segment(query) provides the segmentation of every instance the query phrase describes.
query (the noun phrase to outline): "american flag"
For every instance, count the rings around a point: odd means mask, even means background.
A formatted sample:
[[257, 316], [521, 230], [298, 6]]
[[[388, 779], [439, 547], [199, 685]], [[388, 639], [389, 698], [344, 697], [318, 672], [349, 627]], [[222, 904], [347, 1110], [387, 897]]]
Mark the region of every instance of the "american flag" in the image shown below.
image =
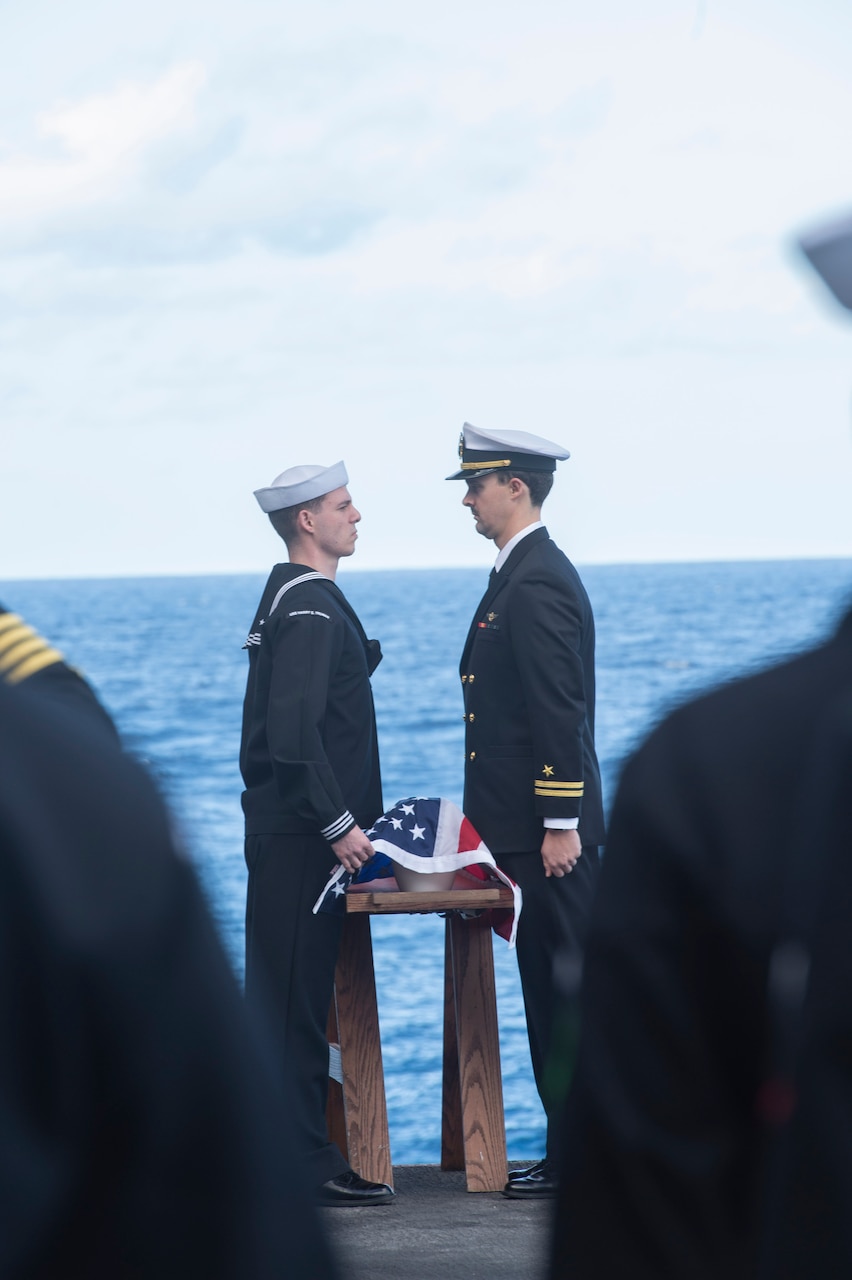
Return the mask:
[[496, 864], [492, 855], [471, 823], [451, 800], [431, 797], [411, 797], [399, 802], [381, 816], [366, 834], [377, 852], [354, 877], [340, 865], [333, 873], [312, 910], [344, 914], [346, 889], [397, 890], [391, 859], [412, 870], [422, 872], [455, 871], [456, 879], [453, 888], [487, 887], [489, 883], [501, 883], [513, 889], [514, 909], [492, 911], [493, 928], [514, 947], [518, 919], [522, 905], [520, 888]]

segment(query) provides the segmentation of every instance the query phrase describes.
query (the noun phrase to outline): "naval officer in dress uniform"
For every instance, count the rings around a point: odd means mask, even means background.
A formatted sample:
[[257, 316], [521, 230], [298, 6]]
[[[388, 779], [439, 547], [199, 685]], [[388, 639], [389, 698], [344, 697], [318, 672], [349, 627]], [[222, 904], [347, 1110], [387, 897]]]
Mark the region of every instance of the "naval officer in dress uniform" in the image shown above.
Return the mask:
[[555, 964], [579, 964], [587, 915], [597, 877], [604, 827], [599, 768], [594, 745], [595, 678], [594, 661], [595, 634], [592, 607], [576, 569], [552, 541], [540, 518], [542, 504], [551, 489], [556, 462], [570, 456], [562, 446], [523, 431], [482, 431], [465, 422], [460, 448], [461, 468], [447, 479], [467, 481], [463, 504], [471, 510], [479, 534], [493, 541], [499, 551], [487, 590], [474, 615], [460, 663], [466, 729], [464, 810], [502, 867], [520, 886], [524, 897], [517, 946], [533, 1069], [548, 1121], [545, 1159], [511, 1176], [504, 1193], [513, 1198], [553, 1195], [555, 1188], [555, 1137], [559, 1101], [547, 1087], [546, 1072], [554, 1021], [560, 1002]]
[[245, 815], [248, 880], [246, 927], [246, 991], [248, 1000], [265, 1006], [291, 1092], [306, 1183], [313, 1188], [319, 1203], [344, 1206], [386, 1203], [394, 1196], [390, 1188], [358, 1177], [328, 1136], [325, 1116], [329, 1068], [326, 1029], [342, 922], [338, 916], [311, 912], [331, 872], [339, 864], [354, 873], [374, 852], [365, 832], [383, 811], [375, 718], [370, 678], [382, 655], [377, 641], [368, 640], [354, 611], [334, 581], [340, 559], [353, 555], [360, 516], [349, 495], [346, 468], [341, 461], [330, 467], [297, 465], [254, 494], [288, 549], [289, 561], [273, 567], [248, 636], [249, 672], [244, 707], [240, 764], [245, 786], [242, 801]]
[[91, 687], [78, 670], [67, 663], [61, 653], [40, 635], [21, 617], [0, 604], [0, 680], [11, 686], [26, 686], [27, 690], [43, 692], [52, 699], [66, 703], [89, 717], [101, 727], [113, 743], [118, 745], [118, 734], [111, 718], [102, 705]]
[[278, 1071], [244, 1004], [189, 861], [175, 844], [168, 816], [146, 772], [121, 750], [116, 730], [89, 686], [54, 648], [16, 615], [0, 607], [0, 1126], [0, 1275], [38, 1280], [72, 1277], [100, 1280], [175, 1280], [198, 1274], [209, 1280], [333, 1280], [337, 1275], [312, 1204], [294, 1169], [289, 1117]]

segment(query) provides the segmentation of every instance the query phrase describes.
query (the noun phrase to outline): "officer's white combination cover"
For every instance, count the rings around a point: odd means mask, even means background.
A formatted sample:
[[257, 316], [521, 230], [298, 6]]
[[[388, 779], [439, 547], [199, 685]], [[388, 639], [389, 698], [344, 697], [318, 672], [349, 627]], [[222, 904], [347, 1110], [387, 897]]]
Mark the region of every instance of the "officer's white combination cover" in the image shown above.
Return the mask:
[[563, 446], [526, 431], [516, 430], [501, 430], [486, 432], [465, 421], [463, 428], [463, 442], [466, 449], [481, 451], [492, 450], [496, 447], [504, 450], [542, 456], [559, 460], [567, 460], [570, 456], [569, 451]]

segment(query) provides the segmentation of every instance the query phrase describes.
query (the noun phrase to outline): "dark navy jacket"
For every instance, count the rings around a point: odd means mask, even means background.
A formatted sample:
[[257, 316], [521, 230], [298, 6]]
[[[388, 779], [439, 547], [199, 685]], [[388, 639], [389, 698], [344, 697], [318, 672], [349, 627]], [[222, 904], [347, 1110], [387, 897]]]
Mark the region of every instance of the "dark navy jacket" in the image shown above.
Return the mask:
[[595, 680], [594, 661], [595, 635], [591, 604], [574, 567], [542, 527], [521, 539], [492, 581], [477, 609], [464, 648], [460, 669], [465, 701], [466, 742], [464, 811], [494, 854], [541, 850], [544, 817], [580, 817], [580, 837], [584, 845], [604, 844], [604, 826], [599, 768], [594, 745]]
[[304, 565], [276, 564], [267, 583], [247, 641], [249, 672], [244, 707], [240, 764], [245, 787], [242, 799], [248, 835], [279, 833], [317, 833], [333, 843], [356, 824], [368, 829], [383, 810], [374, 707], [369, 677], [382, 655], [377, 641], [368, 641], [354, 612], [337, 585]]
[[[852, 843], [852, 619], [849, 615], [833, 639], [809, 653], [703, 696], [669, 715], [627, 764], [613, 806], [609, 841], [588, 936], [583, 981], [579, 1062], [567, 1110], [552, 1276], [582, 1280], [686, 1278], [697, 1280], [852, 1276]], [[803, 1014], [796, 1013], [796, 985], [768, 984], [769, 975], [797, 930], [800, 911], [810, 940], [810, 971]], [[767, 1203], [775, 1253], [763, 1271], [757, 1264]], [[785, 1084], [800, 1039], [797, 1091]], [[789, 1104], [796, 1103], [786, 1134], [782, 1123]]]
[[28, 679], [13, 688], [0, 679], [0, 1122], [0, 1276], [43, 1280], [84, 1275], [89, 1280], [167, 1280], [194, 1275], [220, 1280], [282, 1276], [336, 1276], [305, 1188], [279, 1065], [251, 1022], [190, 865], [174, 848], [167, 815], [144, 771], [120, 751], [78, 689], [69, 699], [57, 673], [48, 680]]
[[57, 704], [63, 703], [76, 710], [98, 724], [114, 744], [118, 745], [118, 734], [114, 724], [91, 687], [81, 674], [67, 663], [60, 652], [51, 645], [19, 616], [0, 604], [0, 680], [11, 686], [25, 685], [29, 691], [42, 693]]

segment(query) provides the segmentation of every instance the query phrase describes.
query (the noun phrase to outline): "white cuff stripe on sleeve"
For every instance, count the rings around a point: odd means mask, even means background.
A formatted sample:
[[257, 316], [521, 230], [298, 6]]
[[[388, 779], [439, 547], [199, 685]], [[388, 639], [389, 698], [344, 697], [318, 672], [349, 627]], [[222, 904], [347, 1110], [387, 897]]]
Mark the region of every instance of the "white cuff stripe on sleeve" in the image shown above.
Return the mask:
[[354, 825], [354, 820], [350, 812], [348, 810], [336, 820], [321, 831], [322, 836], [328, 841], [332, 842], [341, 837], [347, 829]]

